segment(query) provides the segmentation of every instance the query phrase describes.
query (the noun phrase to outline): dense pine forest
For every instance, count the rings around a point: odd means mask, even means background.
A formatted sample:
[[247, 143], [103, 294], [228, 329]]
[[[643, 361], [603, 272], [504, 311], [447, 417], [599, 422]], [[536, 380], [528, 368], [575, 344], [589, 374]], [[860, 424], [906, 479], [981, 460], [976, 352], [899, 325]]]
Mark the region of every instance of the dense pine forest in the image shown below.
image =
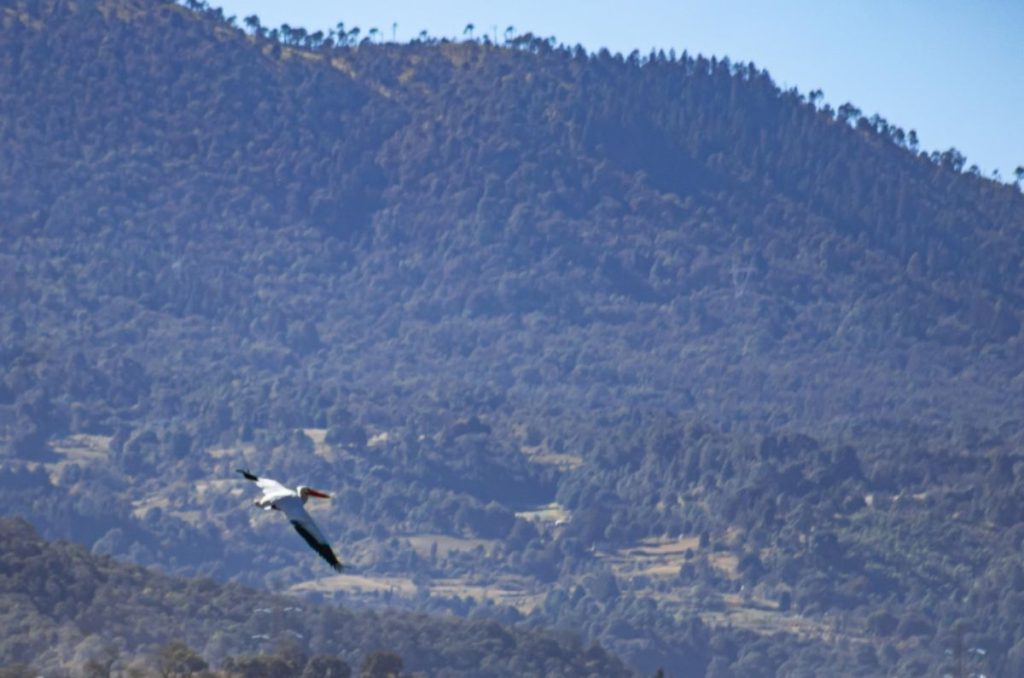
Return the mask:
[[[925, 151], [914, 133], [846, 104], [833, 108], [817, 93], [782, 90], [759, 65], [683, 53], [593, 53], [528, 33], [491, 40], [386, 42], [341, 24], [327, 32], [236, 19], [204, 4], [137, 0], [0, 0], [0, 494], [6, 515], [25, 519], [45, 538], [82, 545], [42, 544], [20, 523], [4, 523], [4, 597], [33, 576], [36, 616], [3, 616], [4, 637], [47, 637], [0, 646], [0, 662], [32, 664], [40, 647], [56, 647], [37, 665], [82, 671], [82, 611], [102, 588], [61, 589], [62, 572], [31, 571], [20, 542], [169, 591], [171, 575], [220, 591], [268, 591], [327, 615], [381, 615], [418, 628], [443, 615], [445, 647], [483, 622], [505, 636], [490, 675], [595, 672], [683, 675], [1024, 674], [1024, 335], [1024, 197], [1018, 187], [983, 178], [957, 150]], [[313, 484], [334, 494], [314, 515], [352, 570], [334, 577], [280, 517], [253, 512], [240, 466], [291, 484]], [[232, 636], [215, 648], [198, 637], [144, 636], [145, 606], [126, 608], [113, 645], [126, 658], [190, 651], [210, 669], [233, 671], [231, 658], [276, 652], [285, 629], [260, 630], [267, 647]], [[430, 655], [374, 622], [387, 647], [331, 644], [312, 620], [288, 645], [299, 657], [337, 655], [355, 670], [372, 651], [397, 652], [409, 671], [456, 676], [468, 654]], [[223, 612], [163, 598], [155, 602], [174, 624], [217, 625]], [[527, 667], [535, 643], [549, 642], [562, 668]]]

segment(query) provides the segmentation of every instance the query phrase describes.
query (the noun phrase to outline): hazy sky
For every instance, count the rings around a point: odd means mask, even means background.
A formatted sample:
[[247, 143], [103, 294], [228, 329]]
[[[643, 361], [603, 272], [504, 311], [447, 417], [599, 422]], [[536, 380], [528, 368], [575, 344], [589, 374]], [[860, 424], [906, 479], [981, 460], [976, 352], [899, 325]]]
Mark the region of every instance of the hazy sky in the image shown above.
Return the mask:
[[1005, 180], [1013, 178], [1013, 169], [1024, 164], [1024, 0], [726, 0], [526, 0], [484, 3], [467, 0], [379, 0], [345, 4], [326, 0], [209, 0], [240, 19], [254, 13], [270, 28], [286, 23], [313, 31], [330, 29], [343, 20], [347, 27], [376, 28], [389, 40], [395, 23], [397, 40], [406, 41], [425, 29], [435, 37], [461, 37], [467, 24], [500, 37], [507, 26], [595, 51], [603, 47], [626, 54], [636, 48], [646, 55], [652, 47], [751, 61], [768, 70], [778, 84], [805, 92], [821, 88], [833, 108], [849, 100], [868, 114], [879, 113], [894, 125], [917, 130], [923, 150], [944, 150], [954, 145], [987, 175], [997, 168]]

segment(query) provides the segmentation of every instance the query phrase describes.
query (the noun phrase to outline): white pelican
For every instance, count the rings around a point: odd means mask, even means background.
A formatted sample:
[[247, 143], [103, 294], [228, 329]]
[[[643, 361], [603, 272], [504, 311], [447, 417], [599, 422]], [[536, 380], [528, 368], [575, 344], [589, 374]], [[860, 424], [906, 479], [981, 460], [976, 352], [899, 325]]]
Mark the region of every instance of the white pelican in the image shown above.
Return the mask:
[[284, 486], [272, 479], [258, 477], [246, 470], [237, 469], [245, 478], [256, 483], [264, 494], [252, 503], [266, 510], [278, 510], [283, 511], [295, 529], [311, 547], [338, 572], [343, 567], [324, 536], [312, 518], [303, 507], [308, 497], [331, 498], [329, 494], [304, 486], [300, 486], [293, 490]]

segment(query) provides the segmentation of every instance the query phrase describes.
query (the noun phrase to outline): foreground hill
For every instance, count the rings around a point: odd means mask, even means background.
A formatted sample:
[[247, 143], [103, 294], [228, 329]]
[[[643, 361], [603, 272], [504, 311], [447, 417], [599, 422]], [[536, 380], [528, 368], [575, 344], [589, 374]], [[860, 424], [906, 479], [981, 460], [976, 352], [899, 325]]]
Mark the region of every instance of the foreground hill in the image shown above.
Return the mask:
[[[240, 31], [216, 11], [141, 0], [78, 2], [0, 2], [0, 111], [0, 188], [0, 491], [6, 504], [45, 533], [166, 570], [366, 602], [366, 591], [389, 592], [389, 604], [572, 628], [612, 648], [636, 668], [688, 671], [766, 666], [823, 673], [938, 671], [961, 637], [982, 670], [1004, 673], [1020, 650], [1021, 441], [1024, 200], [1018, 190], [965, 172], [958, 152], [920, 154], [913, 135], [846, 105], [835, 111], [777, 86], [756, 66], [690, 56], [589, 54], [525, 34], [502, 46], [475, 43], [335, 44], [293, 32]], [[361, 577], [326, 581], [285, 524], [250, 514], [233, 469], [242, 464], [292, 484], [314, 480], [336, 495], [316, 516]]]
[[313, 657], [324, 666], [327, 655], [340, 658], [352, 667], [366, 666], [375, 654], [397, 654], [407, 671], [433, 676], [532, 675], [626, 676], [628, 670], [597, 646], [585, 649], [570, 637], [507, 628], [493, 622], [460, 620], [397, 612], [352, 611], [259, 592], [233, 585], [219, 585], [207, 579], [178, 579], [90, 554], [80, 546], [42, 541], [24, 521], [0, 519], [0, 596], [4, 633], [0, 648], [0, 666], [22, 662], [53, 674], [60, 667], [81, 671], [87, 662], [114, 662], [117, 671], [134, 664], [158, 670], [175, 642], [183, 644], [215, 668], [223, 667], [247, 675], [262, 675], [255, 666], [262, 665], [274, 675], [327, 675], [313, 671]]

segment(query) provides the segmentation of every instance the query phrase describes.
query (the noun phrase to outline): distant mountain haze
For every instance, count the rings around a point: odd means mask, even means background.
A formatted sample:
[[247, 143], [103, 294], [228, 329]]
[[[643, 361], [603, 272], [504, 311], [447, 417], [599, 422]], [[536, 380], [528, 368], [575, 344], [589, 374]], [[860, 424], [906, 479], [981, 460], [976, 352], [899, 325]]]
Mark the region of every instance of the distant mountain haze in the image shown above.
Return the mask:
[[[0, 1], [0, 399], [0, 499], [44, 535], [179, 576], [203, 576], [345, 604], [398, 607], [572, 631], [644, 674], [749, 676], [754, 673], [887, 674], [954, 672], [957, 657], [974, 671], [1011, 676], [1024, 661], [1021, 564], [1024, 271], [1024, 194], [966, 171], [959, 153], [921, 154], [913, 134], [848, 106], [832, 111], [816, 95], [782, 90], [759, 67], [684, 54], [592, 54], [523, 33], [500, 44], [422, 38], [407, 44], [372, 44], [346, 33], [263, 27], [256, 16], [232, 21], [200, 1]], [[252, 511], [235, 467], [322, 489], [333, 497], [309, 509], [354, 575], [337, 581], [287, 524]]]

